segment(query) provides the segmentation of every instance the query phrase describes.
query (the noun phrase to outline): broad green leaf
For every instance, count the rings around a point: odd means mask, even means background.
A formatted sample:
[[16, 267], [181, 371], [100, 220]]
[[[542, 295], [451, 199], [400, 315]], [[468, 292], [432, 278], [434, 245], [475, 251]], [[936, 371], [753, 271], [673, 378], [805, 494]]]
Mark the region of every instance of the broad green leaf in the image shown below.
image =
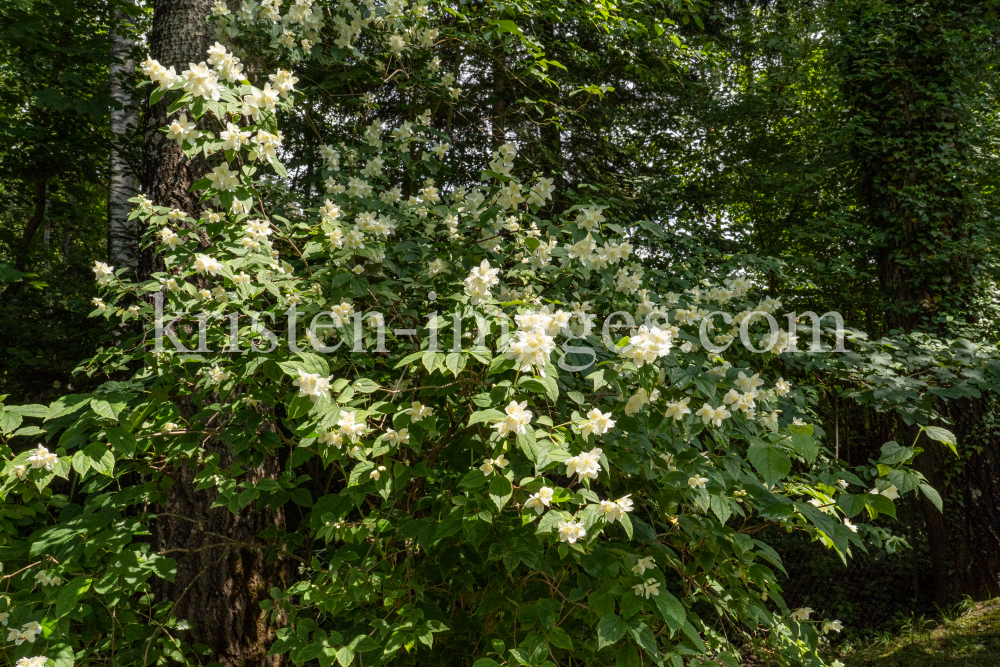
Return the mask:
[[941, 442], [947, 446], [957, 455], [957, 439], [953, 433], [945, 428], [934, 426], [926, 426], [923, 431], [933, 440]]
[[70, 613], [76, 609], [79, 601], [86, 593], [91, 585], [92, 579], [80, 575], [61, 587], [57, 597], [55, 611], [55, 617], [60, 618]]
[[686, 620], [686, 611], [682, 603], [673, 595], [661, 588], [658, 595], [652, 597], [660, 614], [670, 629], [672, 633], [682, 628]]
[[781, 449], [775, 446], [761, 445], [752, 445], [748, 450], [748, 457], [752, 465], [764, 479], [768, 486], [773, 486], [791, 471], [791, 460]]
[[489, 493], [490, 497], [499, 510], [502, 510], [511, 497], [513, 490], [512, 486], [509, 480], [498, 474], [494, 474], [489, 486]]

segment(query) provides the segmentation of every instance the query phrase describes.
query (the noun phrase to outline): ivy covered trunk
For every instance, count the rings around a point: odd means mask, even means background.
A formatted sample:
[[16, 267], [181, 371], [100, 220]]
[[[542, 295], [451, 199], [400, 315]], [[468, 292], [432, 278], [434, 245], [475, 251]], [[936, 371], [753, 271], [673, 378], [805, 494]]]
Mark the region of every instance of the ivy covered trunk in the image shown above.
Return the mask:
[[[980, 149], [988, 139], [979, 120], [984, 99], [978, 65], [988, 67], [985, 3], [936, 0], [916, 5], [902, 0], [868, 0], [842, 5], [842, 40], [839, 58], [851, 146], [856, 167], [855, 184], [867, 225], [875, 234], [874, 257], [887, 330], [920, 331], [972, 337], [987, 280], [983, 274], [990, 243], [989, 206], [976, 186], [992, 167]], [[948, 604], [964, 593], [980, 597], [996, 593], [1000, 563], [1000, 537], [990, 527], [1000, 511], [1000, 439], [983, 433], [988, 411], [979, 396], [956, 389], [941, 408], [958, 433], [961, 460], [932, 446], [916, 463], [945, 499], [944, 516], [927, 498], [921, 500], [935, 577], [935, 596], [939, 604]], [[871, 441], [873, 451], [882, 441]]]
[[[187, 641], [207, 647], [205, 662], [237, 667], [249, 667], [281, 664], [281, 658], [266, 655], [275, 633], [259, 603], [268, 598], [271, 587], [286, 587], [285, 561], [278, 557], [273, 537], [284, 526], [281, 511], [259, 510], [253, 507], [231, 508], [212, 506], [219, 494], [212, 488], [198, 490], [195, 478], [196, 462], [183, 455], [164, 470], [165, 503], [154, 511], [158, 516], [151, 526], [156, 551], [177, 561], [175, 579], [155, 583], [158, 602], [172, 602], [169, 614], [188, 621]], [[148, 106], [144, 117], [143, 190], [155, 204], [183, 210], [196, 219], [203, 207], [197, 194], [189, 190], [206, 169], [200, 161], [187, 159], [176, 143], [159, 130], [174, 117], [167, 114], [168, 102], [164, 100]], [[215, 29], [206, 21], [213, 4], [210, 0], [156, 0], [150, 44], [150, 56], [179, 73], [207, 59], [207, 49], [215, 40]], [[257, 439], [256, 431], [274, 432], [273, 426], [234, 424], [217, 436], [218, 423], [210, 424], [209, 412], [198, 415], [204, 406], [188, 405], [188, 416], [211, 434], [201, 444], [200, 458], [219, 456], [219, 468], [242, 465], [239, 481], [252, 486], [277, 475], [278, 464], [275, 456], [238, 460], [233, 447], [241, 447], [246, 457]], [[164, 269], [155, 254], [143, 252], [140, 273], [143, 277]], [[270, 528], [273, 544], [267, 547], [259, 535]]]

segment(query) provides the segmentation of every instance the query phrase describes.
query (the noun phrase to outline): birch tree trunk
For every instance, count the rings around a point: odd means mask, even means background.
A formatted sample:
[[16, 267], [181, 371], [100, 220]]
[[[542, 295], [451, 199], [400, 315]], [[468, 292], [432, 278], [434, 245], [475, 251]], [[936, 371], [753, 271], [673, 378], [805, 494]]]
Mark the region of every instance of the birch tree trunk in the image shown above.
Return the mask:
[[[274, 555], [284, 549], [280, 544], [260, 538], [266, 529], [279, 536], [285, 525], [282, 513], [248, 506], [234, 516], [226, 507], [212, 507], [218, 495], [214, 489], [196, 490], [194, 463], [190, 466], [179, 465], [164, 471], [170, 483], [165, 500], [155, 510], [151, 529], [155, 551], [178, 561], [174, 581], [159, 580], [155, 585], [157, 600], [172, 602], [171, 615], [188, 621], [192, 628], [184, 632], [183, 639], [208, 648], [200, 664], [220, 664], [224, 667], [273, 667], [284, 664], [282, 656], [266, 656], [275, 635], [274, 628], [260, 605], [273, 586], [284, 590], [289, 584], [290, 562]], [[147, 105], [143, 127], [143, 191], [155, 204], [184, 210], [197, 221], [203, 206], [189, 188], [209, 168], [203, 160], [187, 161], [177, 144], [158, 129], [168, 124], [167, 102]], [[207, 49], [215, 40], [214, 28], [206, 21], [213, 4], [212, 0], [155, 0], [150, 46], [151, 57], [181, 73], [192, 63], [207, 61]], [[254, 483], [280, 474], [277, 456], [262, 456], [250, 463], [235, 460], [231, 441], [213, 437], [201, 444], [205, 455], [218, 454], [222, 465], [241, 464], [246, 472], [239, 480]], [[143, 251], [140, 261], [140, 278], [164, 269], [152, 252]], [[262, 425], [249, 427], [250, 432], [275, 431], [272, 420], [265, 419]], [[182, 405], [184, 416], [194, 419], [202, 406]], [[206, 236], [201, 244], [210, 245]]]
[[110, 127], [113, 137], [110, 152], [110, 177], [108, 207], [108, 263], [115, 267], [135, 267], [138, 259], [139, 243], [136, 222], [128, 220], [132, 206], [127, 200], [137, 194], [137, 180], [134, 170], [126, 158], [129, 136], [136, 131], [138, 124], [138, 110], [134, 102], [133, 91], [128, 77], [134, 70], [134, 63], [131, 56], [135, 41], [131, 18], [119, 9], [115, 9], [113, 18], [111, 34], [111, 63], [109, 67], [109, 82], [110, 94], [115, 103], [110, 112]]

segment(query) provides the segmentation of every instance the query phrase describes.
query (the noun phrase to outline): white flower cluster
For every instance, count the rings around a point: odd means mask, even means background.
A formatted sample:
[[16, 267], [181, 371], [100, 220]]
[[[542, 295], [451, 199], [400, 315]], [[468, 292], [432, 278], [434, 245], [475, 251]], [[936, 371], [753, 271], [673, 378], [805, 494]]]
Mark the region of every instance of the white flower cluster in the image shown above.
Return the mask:
[[601, 448], [595, 448], [588, 452], [585, 452], [569, 458], [564, 461], [567, 469], [566, 474], [570, 476], [578, 474], [581, 480], [584, 478], [596, 479], [601, 469], [600, 458], [603, 452]]
[[615, 501], [602, 500], [599, 505], [599, 508], [608, 523], [614, 523], [619, 520], [626, 514], [633, 511], [633, 502], [629, 493]]
[[[21, 629], [11, 628], [8, 631], [7, 641], [13, 641], [15, 645], [19, 645], [25, 642], [34, 643], [37, 635], [42, 633], [42, 625], [36, 621], [32, 621], [23, 625]], [[44, 665], [44, 662], [40, 664]]]
[[526, 409], [527, 404], [526, 400], [520, 403], [512, 400], [506, 409], [506, 417], [496, 423], [491, 427], [498, 429], [498, 436], [505, 439], [509, 434], [524, 435], [533, 415], [532, 412]]
[[299, 388], [299, 397], [309, 397], [312, 402], [315, 403], [330, 395], [330, 377], [324, 378], [320, 375], [315, 373], [308, 373], [298, 368], [299, 376], [293, 381], [293, 385]]
[[627, 241], [618, 244], [607, 241], [600, 248], [592, 235], [588, 232], [587, 236], [575, 243], [567, 243], [566, 247], [570, 258], [578, 260], [584, 265], [592, 269], [602, 269], [615, 264], [628, 258], [633, 253], [633, 246]]
[[48, 659], [44, 656], [37, 656], [33, 657], [25, 657], [19, 658], [14, 667], [45, 667]]
[[568, 327], [572, 314], [561, 310], [550, 312], [547, 306], [539, 310], [516, 315], [515, 320], [518, 327], [504, 354], [505, 358], [514, 360], [516, 370], [523, 372], [531, 372], [533, 368], [544, 378], [544, 368], [549, 362], [551, 353], [555, 350], [554, 336]]
[[470, 304], [475, 305], [487, 299], [493, 298], [490, 289], [499, 283], [499, 269], [491, 267], [488, 260], [484, 259], [478, 267], [474, 267], [467, 278], [463, 282], [465, 292], [470, 298]]
[[45, 470], [52, 471], [58, 459], [57, 455], [51, 452], [43, 445], [38, 446], [27, 460], [33, 469], [37, 469], [44, 468]]
[[657, 358], [669, 355], [672, 344], [672, 335], [670, 331], [660, 329], [656, 327], [649, 327], [643, 325], [638, 328], [635, 334], [630, 337], [628, 343], [621, 352], [624, 356], [634, 361], [637, 367], [641, 367], [647, 363], [653, 363]]

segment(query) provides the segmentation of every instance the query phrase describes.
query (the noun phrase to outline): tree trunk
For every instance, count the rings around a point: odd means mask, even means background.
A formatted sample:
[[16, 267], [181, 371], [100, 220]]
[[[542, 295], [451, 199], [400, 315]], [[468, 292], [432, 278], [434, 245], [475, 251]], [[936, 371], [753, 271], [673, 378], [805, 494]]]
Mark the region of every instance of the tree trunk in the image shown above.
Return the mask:
[[[143, 117], [142, 187], [154, 204], [179, 209], [196, 218], [200, 212], [199, 195], [190, 191], [190, 187], [207, 169], [201, 161], [188, 161], [175, 141], [168, 140], [160, 129], [169, 123], [168, 102], [166, 98], [148, 106]], [[187, 69], [190, 63], [204, 62], [215, 31], [206, 20], [213, 5], [212, 0], [155, 0], [153, 23], [150, 38], [150, 56], [168, 68], [173, 66], [178, 73]], [[151, 250], [142, 250], [139, 263], [139, 277], [144, 280], [150, 273], [162, 269]]]
[[111, 36], [111, 62], [109, 68], [109, 90], [114, 103], [111, 109], [110, 124], [112, 143], [110, 150], [110, 176], [108, 206], [108, 263], [115, 267], [136, 267], [139, 248], [136, 221], [128, 219], [133, 206], [127, 200], [137, 194], [137, 180], [133, 169], [126, 160], [127, 148], [132, 133], [136, 131], [138, 124], [138, 111], [134, 103], [131, 84], [128, 78], [135, 68], [131, 55], [135, 42], [131, 17], [116, 8], [113, 18]]
[[[32, 216], [27, 222], [17, 254], [15, 261], [15, 270], [25, 273], [27, 266], [27, 260], [32, 241], [44, 218], [47, 201], [47, 180], [43, 177], [35, 177], [35, 209]], [[19, 292], [25, 283], [22, 281], [10, 284], [3, 292], [4, 297], [11, 298]]]
[[[211, 508], [217, 495], [213, 489], [195, 490], [194, 471], [184, 465], [165, 471], [172, 481], [168, 497], [152, 527], [155, 550], [177, 560], [175, 581], [158, 580], [154, 588], [158, 599], [175, 602], [172, 614], [189, 622], [192, 628], [183, 634], [188, 643], [207, 645], [209, 652], [202, 664], [220, 663], [225, 667], [271, 667], [282, 664], [282, 658], [266, 656], [275, 632], [258, 603], [269, 598], [270, 587], [286, 588], [288, 582], [286, 562], [279, 558], [268, 564], [260, 533], [268, 528], [283, 529], [282, 514], [248, 507], [235, 516], [226, 507]], [[167, 101], [148, 106], [144, 116], [142, 182], [144, 191], [156, 205], [175, 207], [197, 218], [201, 208], [198, 195], [190, 192], [191, 185], [207, 169], [203, 163], [188, 161], [175, 142], [168, 140], [160, 128], [168, 124]], [[215, 30], [205, 21], [213, 4], [212, 0], [155, 0], [149, 55], [166, 67], [173, 66], [179, 74], [190, 64], [205, 61]], [[279, 462], [270, 456], [240, 478], [251, 483], [279, 474]], [[234, 463], [230, 448], [217, 437], [202, 443], [205, 454], [219, 453], [221, 466]], [[142, 279], [159, 268], [152, 252], [142, 251], [138, 273]], [[200, 406], [182, 406], [182, 411], [192, 415], [200, 411]]]

